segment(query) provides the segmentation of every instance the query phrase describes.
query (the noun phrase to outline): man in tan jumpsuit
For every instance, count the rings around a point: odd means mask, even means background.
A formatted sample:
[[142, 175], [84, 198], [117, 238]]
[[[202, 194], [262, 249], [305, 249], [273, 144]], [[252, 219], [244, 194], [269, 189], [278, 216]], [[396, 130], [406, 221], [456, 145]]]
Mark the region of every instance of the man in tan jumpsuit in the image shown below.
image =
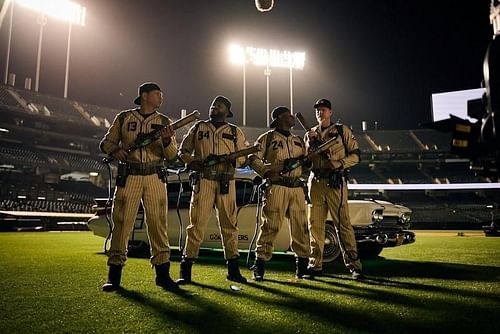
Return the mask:
[[269, 183], [266, 189], [262, 217], [262, 222], [257, 240], [256, 259], [253, 268], [253, 280], [262, 281], [264, 276], [264, 262], [271, 260], [274, 241], [284, 222], [288, 217], [291, 234], [291, 247], [296, 255], [296, 277], [301, 279], [306, 272], [310, 250], [304, 188], [304, 183], [300, 178], [302, 171], [301, 167], [296, 168], [287, 173], [280, 175], [283, 168], [291, 159], [298, 158], [304, 155], [306, 151], [305, 144], [301, 137], [295, 135], [290, 132], [295, 123], [295, 118], [287, 107], [280, 106], [274, 109], [272, 113], [273, 122], [269, 125], [275, 129], [262, 134], [257, 141], [263, 149], [251, 157], [251, 167]]
[[[113, 203], [112, 214], [114, 226], [112, 232], [111, 245], [108, 255], [108, 263], [109, 269], [108, 280], [102, 287], [104, 291], [111, 291], [119, 289], [122, 269], [127, 259], [126, 255], [129, 236], [135, 221], [141, 200], [144, 206], [151, 256], [150, 261], [156, 271], [156, 284], [166, 289], [175, 288], [176, 284], [171, 278], [169, 273], [170, 263], [170, 249], [167, 231], [167, 195], [165, 183], [160, 177], [159, 169], [163, 166], [166, 160], [174, 160], [176, 156], [177, 146], [174, 132], [167, 117], [156, 110], [161, 106], [163, 98], [160, 87], [154, 83], [144, 83], [139, 88], [139, 95], [133, 102], [141, 107], [123, 111], [118, 114], [100, 144], [100, 150], [119, 161], [117, 183]], [[132, 145], [139, 134], [146, 134], [156, 129], [161, 129], [161, 138], [142, 148], [127, 153], [126, 149]]]
[[239, 158], [235, 161], [225, 161], [211, 165], [208, 161], [212, 158], [234, 152], [245, 148], [245, 137], [241, 129], [232, 124], [226, 122], [226, 117], [232, 117], [230, 100], [223, 96], [216, 96], [210, 107], [210, 120], [197, 122], [184, 137], [179, 149], [179, 157], [191, 171], [195, 171], [195, 183], [193, 189], [190, 210], [190, 224], [187, 228], [186, 245], [181, 263], [179, 284], [186, 284], [191, 282], [191, 271], [193, 262], [198, 258], [199, 251], [210, 216], [215, 205], [223, 246], [225, 259], [227, 260], [228, 270], [227, 279], [245, 284], [246, 280], [240, 273], [238, 262], [239, 257], [238, 246], [238, 237], [236, 195], [234, 176], [236, 166], [240, 166], [245, 163], [246, 157]]
[[345, 171], [360, 162], [360, 153], [358, 144], [349, 127], [341, 124], [335, 124], [331, 122], [332, 111], [331, 102], [326, 99], [319, 99], [314, 106], [318, 125], [314, 127], [304, 136], [308, 150], [319, 142], [328, 140], [332, 138], [338, 138], [336, 143], [332, 145], [326, 153], [319, 154], [312, 158], [313, 163], [309, 186], [310, 191], [309, 226], [312, 255], [310, 259], [307, 278], [312, 278], [322, 274], [322, 267], [325, 236], [325, 224], [328, 212], [330, 212], [338, 237], [345, 265], [350, 271], [354, 279], [362, 278], [362, 266], [359, 260], [354, 232], [350, 222], [348, 206], [348, 191]]

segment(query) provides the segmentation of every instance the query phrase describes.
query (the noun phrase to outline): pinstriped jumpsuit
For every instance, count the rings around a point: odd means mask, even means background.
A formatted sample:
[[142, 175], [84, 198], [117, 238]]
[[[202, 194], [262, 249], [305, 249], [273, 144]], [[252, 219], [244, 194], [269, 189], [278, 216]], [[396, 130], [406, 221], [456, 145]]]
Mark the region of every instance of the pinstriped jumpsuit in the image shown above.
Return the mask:
[[[314, 179], [312, 172], [309, 181], [309, 187], [311, 203], [309, 206], [309, 225], [312, 255], [308, 266], [316, 270], [322, 269], [323, 256], [325, 237], [325, 222], [329, 211], [333, 220], [334, 225], [340, 237], [341, 249], [345, 265], [349, 270], [361, 270], [361, 263], [358, 258], [356, 242], [353, 229], [350, 220], [348, 206], [348, 191], [347, 184], [344, 179], [341, 194], [341, 189], [328, 187], [328, 179]], [[337, 141], [327, 151], [331, 160], [339, 160], [345, 169], [349, 168], [359, 163], [359, 156], [355, 153], [359, 148], [358, 144], [349, 127], [342, 125], [343, 129], [343, 134], [348, 154], [347, 156], [341, 137], [337, 131], [336, 125], [333, 123], [323, 131], [319, 125], [311, 129], [318, 133], [319, 139], [325, 141], [333, 137], [338, 137]], [[332, 169], [330, 162], [322, 155], [318, 155], [312, 160], [313, 164], [313, 170], [324, 169]], [[309, 144], [306, 137], [306, 145], [309, 146]], [[338, 214], [340, 205], [340, 220]]]
[[[149, 175], [128, 175], [125, 187], [115, 187], [112, 215], [114, 224], [112, 233], [111, 246], [108, 255], [108, 265], [124, 265], [127, 258], [126, 255], [129, 236], [136, 218], [140, 202], [144, 205], [148, 236], [150, 245], [151, 257], [150, 261], [154, 266], [169, 262], [170, 254], [170, 249], [167, 231], [167, 196], [166, 187], [156, 172]], [[100, 144], [100, 150], [108, 155], [119, 147], [126, 148], [132, 144], [139, 133], [147, 133], [160, 127], [170, 124], [169, 118], [158, 112], [154, 112], [146, 116], [141, 115], [138, 108], [130, 110], [122, 111], [115, 119]], [[164, 147], [161, 138], [143, 148], [128, 153], [127, 162], [132, 163], [149, 163], [156, 165], [163, 164], [167, 160], [172, 160], [176, 159], [177, 144], [173, 136], [169, 145]]]
[[[262, 213], [262, 221], [256, 247], [257, 257], [267, 261], [271, 259], [274, 246], [274, 241], [284, 222], [288, 217], [291, 234], [291, 247], [298, 257], [307, 257], [311, 255], [310, 250], [305, 195], [302, 187], [287, 187], [282, 185], [274, 184], [266, 189], [265, 200]], [[261, 135], [257, 140], [263, 149], [255, 154], [258, 159], [252, 160], [251, 167], [263, 178], [265, 173], [273, 169], [282, 170], [285, 159], [298, 157], [305, 154], [305, 146], [303, 140], [298, 136], [291, 134], [287, 137], [274, 129]], [[284, 178], [300, 178], [303, 169], [299, 167], [284, 175]], [[266, 142], [271, 139], [271, 143]]]
[[[197, 259], [200, 247], [203, 240], [205, 231], [214, 206], [217, 211], [217, 217], [222, 238], [225, 259], [239, 258], [238, 245], [238, 236], [235, 180], [231, 179], [228, 194], [220, 194], [220, 189], [219, 181], [206, 178], [202, 176], [195, 186], [193, 190], [190, 208], [190, 224], [187, 228], [186, 246], [184, 250], [184, 257], [190, 259]], [[179, 158], [188, 165], [193, 160], [203, 161], [211, 154], [217, 155], [228, 154], [246, 148], [244, 134], [237, 126], [227, 123], [217, 128], [207, 119], [194, 124], [184, 138], [179, 148]], [[210, 167], [204, 168], [202, 173], [216, 176], [224, 174], [229, 174], [234, 177], [235, 168], [229, 163], [222, 163]], [[239, 157], [236, 162], [237, 166], [243, 165], [247, 157]], [[236, 142], [234, 139], [232, 125], [236, 130]]]

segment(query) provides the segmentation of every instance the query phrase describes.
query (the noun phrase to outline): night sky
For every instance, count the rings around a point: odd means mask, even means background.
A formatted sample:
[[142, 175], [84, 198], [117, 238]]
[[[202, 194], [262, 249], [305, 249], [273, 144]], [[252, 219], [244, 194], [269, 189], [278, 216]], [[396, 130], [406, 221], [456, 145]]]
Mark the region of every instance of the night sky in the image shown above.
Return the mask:
[[[228, 44], [233, 43], [257, 47], [306, 52], [306, 63], [303, 71], [294, 71], [294, 112], [303, 112], [312, 122], [314, 101], [323, 96], [332, 100], [335, 118], [359, 128], [361, 121], [377, 122], [381, 129], [417, 128], [419, 123], [431, 120], [431, 93], [478, 88], [482, 79], [482, 61], [493, 32], [488, 20], [490, 0], [453, 1], [449, 0], [430, 1], [372, 0], [361, 1], [311, 0], [277, 0], [272, 12], [262, 13], [257, 11], [253, 0], [187, 0], [181, 1], [159, 0], [74, 0], [87, 8], [87, 23], [85, 27], [73, 27], [71, 47], [69, 98], [85, 102], [121, 109], [132, 107], [138, 84], [147, 81], [157, 81], [164, 90], [165, 98], [161, 111], [177, 119], [180, 109], [207, 111], [212, 98], [218, 94], [227, 95], [233, 102], [234, 123], [241, 125], [242, 95], [242, 67], [229, 63]], [[25, 77], [32, 77], [34, 82], [39, 28], [35, 12], [15, 6], [10, 68], [17, 76], [16, 86], [22, 89]], [[40, 92], [61, 97], [63, 93], [68, 25], [50, 18], [45, 28], [40, 77]], [[247, 69], [247, 125], [261, 127], [266, 125], [266, 81], [262, 68], [249, 65]], [[285, 69], [274, 69], [270, 78], [271, 109], [277, 105], [289, 105], [289, 72]], [[8, 14], [0, 30], [0, 74], [4, 76], [8, 20]]]

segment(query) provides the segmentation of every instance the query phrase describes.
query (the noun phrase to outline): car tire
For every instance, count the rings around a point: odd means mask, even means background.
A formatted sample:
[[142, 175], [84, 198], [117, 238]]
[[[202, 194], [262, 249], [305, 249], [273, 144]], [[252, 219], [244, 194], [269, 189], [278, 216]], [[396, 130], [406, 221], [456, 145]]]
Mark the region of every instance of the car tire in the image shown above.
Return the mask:
[[328, 263], [333, 261], [338, 258], [341, 252], [338, 241], [336, 232], [332, 222], [327, 221], [325, 225], [325, 241], [323, 255], [323, 262]]
[[358, 244], [358, 249], [359, 257], [363, 259], [375, 258], [379, 256], [383, 249], [383, 246], [378, 244], [379, 243], [364, 243], [362, 244]]

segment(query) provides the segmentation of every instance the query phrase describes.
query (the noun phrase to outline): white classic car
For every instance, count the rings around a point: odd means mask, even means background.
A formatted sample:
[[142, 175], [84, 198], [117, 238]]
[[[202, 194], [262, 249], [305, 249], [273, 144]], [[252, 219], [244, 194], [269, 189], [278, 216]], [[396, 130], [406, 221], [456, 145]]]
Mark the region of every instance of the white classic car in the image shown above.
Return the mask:
[[[415, 234], [407, 229], [410, 224], [411, 210], [404, 206], [396, 205], [386, 201], [370, 200], [349, 200], [349, 212], [358, 245], [358, 250], [362, 258], [378, 256], [384, 247], [392, 247], [415, 242]], [[254, 171], [246, 169], [239, 169], [235, 175], [236, 184], [238, 213], [237, 218], [239, 230], [239, 249], [248, 250], [256, 229], [256, 224], [261, 222], [256, 220], [257, 206], [257, 196], [252, 196], [256, 191], [261, 179]], [[185, 229], [189, 222], [189, 205], [191, 194], [187, 175], [184, 173], [179, 175], [171, 174], [168, 178], [168, 232], [171, 246], [177, 247], [185, 242]], [[88, 220], [88, 227], [95, 235], [107, 238], [110, 228], [105, 215], [105, 204], [108, 199], [96, 199], [95, 215]], [[340, 252], [335, 229], [330, 216], [326, 220], [326, 236], [324, 254], [324, 262], [331, 262], [339, 256]], [[130, 235], [129, 249], [148, 246], [145, 222], [142, 206], [138, 213], [134, 228]], [[202, 245], [203, 248], [221, 248], [221, 237], [215, 216], [215, 210], [213, 210], [207, 227]], [[284, 224], [275, 241], [275, 251], [290, 251], [290, 235], [288, 224]], [[108, 208], [108, 214], [112, 210]]]

